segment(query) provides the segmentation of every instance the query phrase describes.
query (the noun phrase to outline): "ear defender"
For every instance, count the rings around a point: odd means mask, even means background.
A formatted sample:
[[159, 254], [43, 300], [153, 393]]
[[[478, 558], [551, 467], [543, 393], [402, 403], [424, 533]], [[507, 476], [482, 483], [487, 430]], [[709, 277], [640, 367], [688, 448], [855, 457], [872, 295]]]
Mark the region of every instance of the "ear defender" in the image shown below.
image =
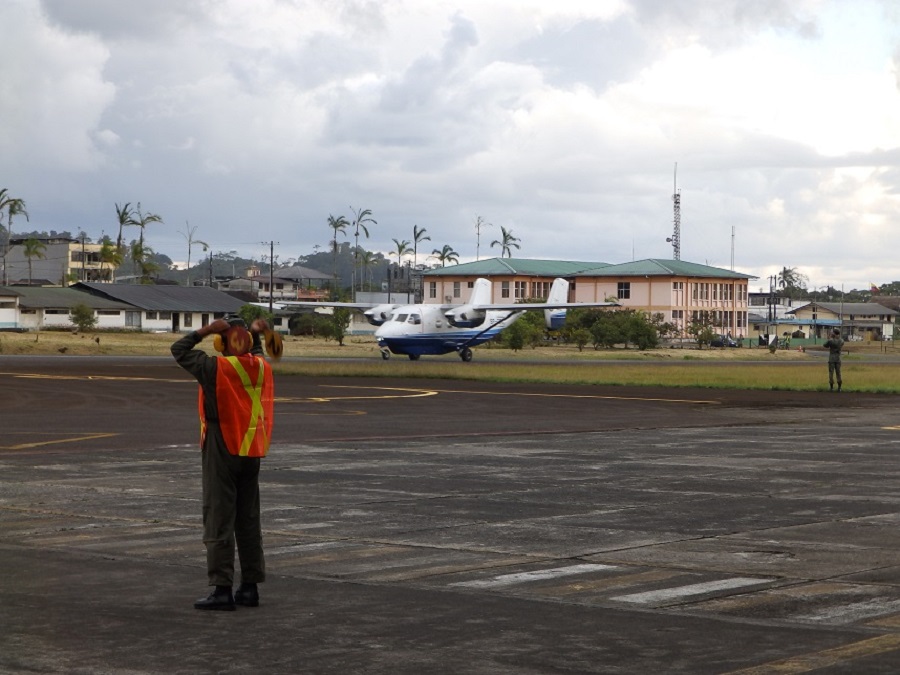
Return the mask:
[[225, 344], [221, 334], [215, 334], [213, 337], [213, 346], [216, 352], [224, 353], [225, 349]]
[[276, 361], [281, 359], [283, 352], [283, 340], [280, 334], [272, 330], [266, 330], [264, 333], [264, 340], [267, 354], [271, 358]]

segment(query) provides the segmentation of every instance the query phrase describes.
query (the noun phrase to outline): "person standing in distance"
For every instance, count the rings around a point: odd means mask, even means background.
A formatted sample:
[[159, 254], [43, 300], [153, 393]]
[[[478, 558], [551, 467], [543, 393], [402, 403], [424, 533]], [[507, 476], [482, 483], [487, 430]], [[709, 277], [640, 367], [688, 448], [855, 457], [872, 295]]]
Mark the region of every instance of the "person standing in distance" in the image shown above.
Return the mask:
[[836, 380], [839, 393], [842, 387], [841, 364], [841, 352], [845, 341], [841, 338], [841, 333], [839, 328], [834, 328], [830, 338], [824, 343], [824, 347], [829, 350], [828, 365], [829, 384], [830, 390], [834, 390], [835, 379]]
[[[199, 382], [199, 411], [201, 426], [203, 523], [207, 560], [208, 583], [215, 588], [208, 596], [193, 603], [196, 609], [234, 611], [236, 604], [253, 607], [259, 604], [258, 583], [265, 581], [265, 567], [260, 518], [259, 474], [260, 460], [268, 451], [273, 425], [274, 387], [271, 367], [263, 356], [260, 334], [270, 329], [263, 319], [255, 320], [248, 331], [243, 319], [219, 319], [177, 340], [170, 348], [175, 360]], [[208, 335], [215, 336], [215, 348], [222, 356], [211, 356], [196, 347]], [[240, 563], [241, 583], [236, 592], [232, 594], [236, 545]]]

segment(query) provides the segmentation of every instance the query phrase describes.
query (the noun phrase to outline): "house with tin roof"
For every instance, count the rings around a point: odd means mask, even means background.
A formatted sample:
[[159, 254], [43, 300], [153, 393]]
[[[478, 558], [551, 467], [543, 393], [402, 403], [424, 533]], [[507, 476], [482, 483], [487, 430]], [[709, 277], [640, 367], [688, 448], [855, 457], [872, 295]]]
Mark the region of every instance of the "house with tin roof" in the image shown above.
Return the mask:
[[70, 328], [74, 326], [70, 317], [73, 308], [83, 304], [93, 310], [99, 328], [120, 328], [125, 326], [125, 315], [136, 308], [126, 303], [99, 296], [93, 296], [70, 288], [17, 286], [15, 287], [0, 287], [0, 329], [13, 330], [36, 330], [58, 328]]
[[785, 320], [792, 334], [797, 331], [804, 333], [806, 337], [826, 338], [833, 328], [839, 327], [844, 338], [850, 340], [880, 340], [893, 337], [894, 329], [900, 312], [876, 302], [859, 303], [855, 302], [823, 302], [813, 301], [796, 308], [787, 313]]
[[423, 273], [425, 303], [464, 303], [477, 277], [489, 278], [493, 283], [493, 303], [546, 298], [553, 280], [560, 276], [570, 281], [569, 301], [574, 302], [601, 302], [611, 298], [624, 307], [651, 314], [660, 314], [683, 334], [688, 326], [705, 312], [722, 331], [737, 337], [748, 337], [748, 282], [756, 276], [680, 260], [648, 259], [618, 264], [595, 262], [495, 258], [429, 270]]
[[245, 302], [216, 289], [200, 286], [171, 286], [89, 283], [77, 283], [70, 287], [77, 292], [120, 302], [132, 306], [125, 316], [125, 327], [137, 330], [150, 331], [178, 332], [195, 330], [218, 318], [237, 313]]

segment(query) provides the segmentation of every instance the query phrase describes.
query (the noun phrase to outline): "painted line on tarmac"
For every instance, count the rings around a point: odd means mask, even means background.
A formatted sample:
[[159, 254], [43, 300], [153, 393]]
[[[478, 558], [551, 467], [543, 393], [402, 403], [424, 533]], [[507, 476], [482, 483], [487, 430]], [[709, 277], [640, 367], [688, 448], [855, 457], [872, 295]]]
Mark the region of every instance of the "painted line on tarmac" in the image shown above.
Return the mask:
[[748, 668], [732, 671], [726, 675], [759, 675], [792, 674], [809, 672], [814, 670], [845, 665], [852, 661], [894, 651], [900, 649], [900, 634], [889, 634], [868, 639], [838, 647], [771, 662]]
[[652, 605], [723, 590], [728, 590], [769, 583], [778, 580], [773, 578], [761, 578], [736, 577], [714, 581], [693, 584], [682, 586], [613, 597], [609, 600], [639, 604]]
[[66, 375], [54, 374], [32, 373], [0, 372], [0, 376], [7, 376], [22, 379], [74, 380], [128, 381], [141, 381], [196, 384], [196, 380], [190, 380], [182, 378], [157, 378], [125, 376], [95, 375]]
[[416, 398], [429, 397], [438, 395], [439, 391], [430, 389], [418, 389], [391, 387], [366, 387], [347, 385], [319, 385], [328, 388], [362, 390], [369, 390], [389, 392], [403, 392], [397, 393], [376, 395], [360, 396], [312, 397], [301, 399], [293, 399], [294, 402], [302, 401], [315, 402], [325, 402], [349, 400], [397, 399], [408, 398]]
[[590, 564], [586, 563], [563, 567], [500, 575], [491, 578], [451, 583], [449, 586], [475, 588], [495, 588], [530, 582], [539, 581], [580, 574], [585, 574], [598, 571], [606, 571], [619, 569], [619, 567], [605, 564]]
[[78, 442], [103, 438], [107, 438], [120, 435], [116, 433], [95, 433], [86, 435], [74, 437], [65, 437], [65, 438], [10, 445], [0, 446], [0, 450], [20, 450], [33, 448], [47, 445]]
[[505, 396], [513, 396], [557, 398], [598, 399], [675, 403], [718, 405], [722, 405], [720, 401], [710, 400], [701, 400], [670, 398], [642, 397], [630, 396], [594, 395], [578, 394], [558, 394], [527, 392], [497, 392], [466, 390], [455, 390], [437, 389], [435, 393], [450, 393], [473, 394]]

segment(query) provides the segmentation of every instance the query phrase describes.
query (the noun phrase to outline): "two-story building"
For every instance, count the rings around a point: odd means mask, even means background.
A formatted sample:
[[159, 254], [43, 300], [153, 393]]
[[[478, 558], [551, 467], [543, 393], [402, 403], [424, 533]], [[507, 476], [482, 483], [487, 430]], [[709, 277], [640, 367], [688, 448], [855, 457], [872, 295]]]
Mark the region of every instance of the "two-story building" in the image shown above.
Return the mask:
[[66, 286], [76, 281], [89, 282], [112, 282], [117, 268], [114, 264], [104, 261], [101, 256], [102, 244], [64, 237], [47, 237], [37, 239], [43, 246], [40, 255], [27, 258], [25, 244], [28, 239], [12, 238], [7, 256], [5, 276], [9, 284], [18, 283], [27, 284], [30, 279], [46, 279], [59, 286]]
[[827, 337], [831, 330], [836, 327], [840, 328], [844, 338], [850, 340], [882, 340], [886, 336], [892, 339], [899, 312], [876, 302], [857, 303], [825, 302], [812, 301], [787, 313], [794, 321], [794, 330], [804, 333], [806, 337], [821, 338]]
[[569, 301], [574, 302], [598, 302], [613, 300], [626, 308], [642, 311], [649, 315], [660, 314], [683, 334], [689, 325], [705, 314], [723, 332], [738, 337], [748, 336], [748, 283], [754, 276], [714, 267], [679, 260], [649, 259], [619, 264], [588, 262], [495, 258], [434, 269], [424, 273], [424, 303], [462, 303], [467, 298], [476, 278], [483, 277], [493, 281], [493, 303], [546, 298], [554, 278], [563, 277], [570, 281]]

